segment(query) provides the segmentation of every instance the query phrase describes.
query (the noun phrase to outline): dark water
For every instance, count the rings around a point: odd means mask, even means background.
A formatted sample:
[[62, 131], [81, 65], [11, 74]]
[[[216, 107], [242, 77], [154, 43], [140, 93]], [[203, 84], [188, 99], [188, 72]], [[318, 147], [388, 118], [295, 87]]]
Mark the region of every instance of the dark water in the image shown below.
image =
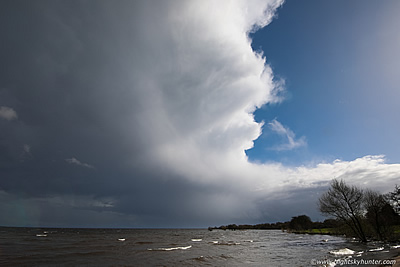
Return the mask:
[[311, 259], [334, 259], [339, 256], [331, 255], [329, 251], [347, 248], [355, 250], [366, 249], [359, 244], [340, 237], [317, 235], [301, 235], [291, 234], [280, 231], [254, 230], [237, 231], [205, 230], [137, 229], [48, 229], [26, 228], [0, 228], [0, 266], [310, 266]]

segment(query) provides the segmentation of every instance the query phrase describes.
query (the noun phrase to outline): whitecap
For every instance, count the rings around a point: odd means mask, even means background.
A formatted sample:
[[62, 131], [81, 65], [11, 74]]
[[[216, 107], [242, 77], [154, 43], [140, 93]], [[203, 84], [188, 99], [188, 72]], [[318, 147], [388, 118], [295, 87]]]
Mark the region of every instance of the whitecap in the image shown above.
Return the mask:
[[368, 250], [371, 252], [380, 251], [384, 250], [384, 247], [381, 247], [377, 248]]
[[118, 241], [125, 241], [127, 239], [123, 238], [119, 238]]
[[330, 253], [336, 255], [351, 255], [355, 253], [356, 252], [347, 248], [343, 248], [345, 249], [334, 250], [329, 252]]
[[165, 248], [161, 250], [163, 250], [167, 251], [176, 250], [184, 250], [188, 249], [192, 247], [190, 244], [189, 246], [183, 247], [179, 247]]
[[47, 234], [36, 234], [37, 237], [47, 237]]
[[201, 242], [203, 240], [201, 239], [191, 239], [191, 241], [196, 242]]
[[396, 245], [394, 246], [389, 247], [393, 249], [400, 248], [400, 245]]
[[[192, 247], [190, 244], [189, 246], [183, 247], [179, 247], [165, 248], [161, 248], [155, 249], [153, 250], [166, 251], [181, 250], [186, 250]], [[149, 249], [147, 250], [151, 251], [154, 249]]]

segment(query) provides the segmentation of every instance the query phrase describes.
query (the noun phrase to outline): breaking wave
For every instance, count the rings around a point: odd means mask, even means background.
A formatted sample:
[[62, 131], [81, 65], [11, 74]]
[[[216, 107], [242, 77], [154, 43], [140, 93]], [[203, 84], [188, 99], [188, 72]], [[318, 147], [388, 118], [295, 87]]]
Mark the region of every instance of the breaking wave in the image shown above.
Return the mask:
[[181, 247], [177, 247], [165, 248], [149, 249], [147, 250], [152, 251], [166, 251], [181, 250], [186, 250], [191, 248], [192, 247], [190, 244], [189, 246]]

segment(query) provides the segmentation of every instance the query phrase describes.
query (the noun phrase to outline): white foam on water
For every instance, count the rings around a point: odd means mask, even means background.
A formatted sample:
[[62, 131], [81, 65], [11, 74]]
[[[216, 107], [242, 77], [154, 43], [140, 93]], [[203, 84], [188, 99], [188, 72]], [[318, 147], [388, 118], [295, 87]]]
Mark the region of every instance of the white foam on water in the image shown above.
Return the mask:
[[253, 243], [253, 240], [244, 240], [244, 242], [248, 242]]
[[36, 234], [37, 237], [47, 237], [47, 234]]
[[384, 247], [380, 247], [378, 248], [368, 250], [371, 252], [377, 251], [381, 251], [384, 250]]
[[147, 250], [151, 251], [155, 250], [162, 251], [166, 251], [181, 250], [186, 250], [192, 247], [190, 244], [189, 246], [183, 247], [178, 247], [166, 248], [150, 249]]
[[127, 239], [123, 238], [119, 238], [118, 241], [125, 241]]
[[393, 249], [400, 248], [400, 245], [396, 245], [394, 246], [389, 247]]
[[196, 242], [201, 242], [203, 240], [201, 239], [191, 239], [191, 241]]
[[343, 248], [345, 249], [334, 250], [329, 252], [330, 253], [336, 255], [351, 255], [355, 253], [356, 252], [347, 248]]

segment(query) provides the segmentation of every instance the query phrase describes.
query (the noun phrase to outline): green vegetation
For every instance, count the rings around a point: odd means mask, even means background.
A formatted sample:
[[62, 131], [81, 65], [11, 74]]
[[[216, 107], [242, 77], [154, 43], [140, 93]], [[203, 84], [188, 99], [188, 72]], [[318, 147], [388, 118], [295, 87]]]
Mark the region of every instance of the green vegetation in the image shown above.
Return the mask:
[[323, 228], [321, 229], [314, 229], [308, 230], [309, 232], [307, 233], [312, 234], [338, 234], [335, 229], [336, 228]]

